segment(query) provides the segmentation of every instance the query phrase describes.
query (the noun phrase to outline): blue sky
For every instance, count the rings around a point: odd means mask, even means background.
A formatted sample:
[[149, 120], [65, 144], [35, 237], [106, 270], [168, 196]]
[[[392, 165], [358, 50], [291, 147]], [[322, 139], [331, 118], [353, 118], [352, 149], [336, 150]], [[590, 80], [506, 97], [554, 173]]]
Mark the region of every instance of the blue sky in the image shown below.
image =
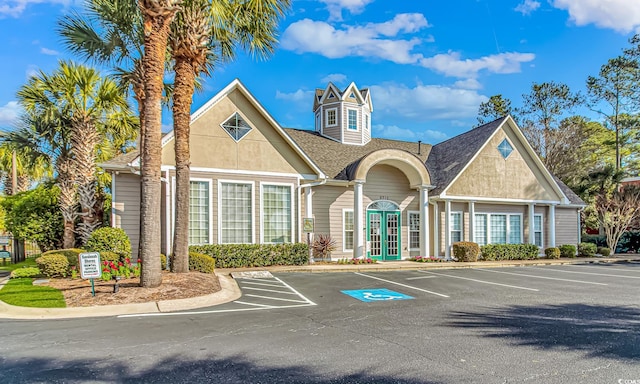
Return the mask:
[[[640, 0], [416, 0], [412, 1], [370, 0], [293, 0], [293, 7], [281, 24], [280, 47], [268, 61], [256, 61], [242, 55], [234, 62], [219, 68], [205, 83], [205, 90], [194, 97], [194, 111], [235, 78], [239, 78], [283, 127], [313, 128], [312, 95], [315, 88], [324, 88], [329, 80], [343, 88], [353, 81], [361, 88], [370, 88], [374, 107], [372, 118], [374, 136], [411, 141], [420, 140], [434, 144], [468, 130], [475, 125], [478, 105], [492, 95], [501, 94], [518, 106], [524, 93], [528, 93], [533, 82], [556, 81], [566, 83], [575, 91], [584, 91], [587, 76], [597, 74], [601, 65], [620, 54], [633, 34], [640, 32]], [[15, 96], [17, 90], [36, 70], [53, 71], [60, 59], [77, 59], [65, 50], [55, 32], [57, 19], [74, 9], [80, 9], [82, 0], [0, 0], [0, 129], [10, 127], [20, 113]], [[165, 112], [163, 130], [170, 130], [171, 117]]]

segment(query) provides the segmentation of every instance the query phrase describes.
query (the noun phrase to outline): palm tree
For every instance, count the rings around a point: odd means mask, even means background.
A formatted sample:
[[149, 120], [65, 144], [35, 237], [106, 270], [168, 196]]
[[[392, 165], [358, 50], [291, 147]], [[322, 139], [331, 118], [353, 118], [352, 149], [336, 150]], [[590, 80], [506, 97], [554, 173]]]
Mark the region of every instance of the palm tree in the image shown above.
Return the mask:
[[[12, 195], [16, 193], [27, 191], [30, 187], [32, 183], [52, 176], [52, 171], [48, 163], [41, 158], [33, 158], [26, 153], [14, 147], [11, 142], [6, 141], [7, 134], [2, 133], [0, 136], [3, 140], [0, 144], [0, 170], [3, 180], [5, 195]], [[15, 157], [16, 175], [16, 191], [13, 190], [13, 171], [12, 173]]]
[[142, 66], [144, 77], [144, 93], [145, 97], [142, 112], [142, 123], [145, 128], [141, 157], [142, 161], [141, 170], [141, 207], [140, 211], [141, 219], [139, 255], [142, 260], [141, 283], [142, 287], [156, 287], [162, 284], [160, 257], [161, 229], [160, 225], [161, 203], [161, 108], [164, 70], [170, 25], [179, 9], [181, 1], [177, 0], [139, 0], [138, 4], [143, 15], [144, 35], [144, 52], [142, 62]]
[[176, 173], [176, 201], [172, 271], [177, 272], [188, 272], [189, 195], [190, 175], [189, 163], [190, 157], [189, 136], [190, 114], [195, 82], [199, 75], [208, 75], [217, 61], [227, 61], [233, 59], [235, 50], [238, 46], [253, 55], [264, 59], [272, 54], [277, 43], [277, 32], [278, 20], [290, 6], [290, 0], [269, 0], [214, 2], [206, 0], [184, 0], [182, 11], [175, 17], [170, 38], [170, 47], [174, 64], [175, 75], [173, 101], [173, 112]]
[[56, 161], [57, 172], [68, 182], [71, 178], [75, 182], [81, 211], [80, 216], [82, 220], [78, 227], [78, 231], [83, 244], [87, 241], [92, 231], [101, 224], [101, 218], [96, 215], [97, 196], [96, 149], [101, 140], [101, 132], [120, 123], [117, 118], [130, 113], [128, 104], [120, 87], [111, 79], [101, 77], [95, 69], [63, 61], [52, 75], [41, 73], [31, 78], [26, 85], [22, 87], [18, 93], [19, 100], [27, 112], [37, 116], [41, 116], [44, 121], [64, 121], [69, 123], [70, 152]]

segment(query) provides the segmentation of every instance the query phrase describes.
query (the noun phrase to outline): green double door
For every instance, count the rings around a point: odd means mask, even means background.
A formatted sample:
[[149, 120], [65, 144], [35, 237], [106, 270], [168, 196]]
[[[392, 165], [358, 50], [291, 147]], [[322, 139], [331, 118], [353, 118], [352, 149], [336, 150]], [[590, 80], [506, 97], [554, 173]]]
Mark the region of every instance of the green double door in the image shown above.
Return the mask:
[[373, 259], [380, 260], [400, 260], [400, 239], [401, 217], [399, 211], [381, 211], [367, 210], [367, 241], [369, 245], [367, 256]]

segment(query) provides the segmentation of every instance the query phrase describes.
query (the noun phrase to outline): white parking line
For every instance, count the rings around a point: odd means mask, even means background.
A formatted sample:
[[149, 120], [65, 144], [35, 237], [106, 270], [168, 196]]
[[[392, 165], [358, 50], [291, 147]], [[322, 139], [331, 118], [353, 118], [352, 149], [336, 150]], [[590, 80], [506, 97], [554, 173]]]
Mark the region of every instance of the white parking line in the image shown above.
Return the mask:
[[278, 293], [290, 295], [296, 295], [296, 293], [291, 292], [287, 292], [283, 291], [266, 289], [261, 288], [249, 287], [244, 287], [240, 289], [249, 290], [254, 290], [268, 292]]
[[[607, 274], [595, 273], [587, 272], [569, 271], [553, 268], [549, 268], [545, 270], [547, 270], [565, 273], [582, 274], [599, 276], [616, 277], [621, 278], [636, 279], [640, 279], [640, 276], [629, 276], [619, 275]], [[539, 269], [541, 269], [537, 267], [533, 268]]]
[[421, 270], [417, 272], [426, 273], [427, 273], [435, 275], [447, 277], [460, 279], [477, 282], [480, 283], [500, 286], [518, 289], [533, 291], [537, 292], [540, 290], [531, 288], [517, 286], [498, 283], [481, 280], [474, 279], [451, 275]]
[[590, 268], [598, 268], [605, 269], [611, 271], [620, 271], [632, 273], [640, 272], [640, 271], [637, 267], [629, 269], [616, 268], [603, 266], [604, 265], [564, 265], [567, 266], [573, 267]]
[[246, 305], [253, 306], [269, 308], [277, 308], [277, 306], [269, 305], [254, 303], [250, 303], [237, 300], [234, 303]]
[[307, 303], [304, 301], [296, 300], [280, 298], [273, 297], [267, 296], [258, 295], [250, 294], [243, 295], [247, 297], [252, 297], [266, 299], [281, 301], [293, 302], [300, 303]]
[[175, 312], [157, 313], [135, 314], [121, 315], [117, 316], [118, 318], [139, 317], [169, 316], [191, 315], [208, 314], [223, 313], [238, 312], [255, 311], [277, 309], [282, 309], [302, 307], [306, 307], [311, 306], [316, 304], [301, 304], [299, 305], [276, 306], [270, 307], [265, 307], [245, 308], [222, 310], [201, 311], [185, 312]]
[[276, 287], [281, 287], [281, 285], [277, 284], [271, 284], [259, 283], [252, 281], [243, 281], [247, 279], [242, 279], [244, 284], [248, 284], [261, 286]]
[[449, 296], [442, 294], [415, 287], [400, 283], [389, 280], [384, 279], [368, 275], [361, 273], [355, 272], [355, 274], [361, 276], [386, 282], [392, 284], [398, 285], [407, 288], [417, 290], [419, 291], [428, 293], [442, 297], [449, 298]]
[[496, 273], [507, 274], [511, 275], [528, 277], [535, 278], [562, 281], [580, 283], [584, 284], [601, 285], [605, 286], [609, 284], [603, 283], [589, 282], [576, 280], [556, 278], [550, 277], [541, 276], [525, 274], [508, 272], [492, 270], [488, 269], [477, 268], [473, 268], [473, 270], [476, 270]]
[[415, 277], [407, 278], [404, 280], [412, 280], [423, 279], [434, 278], [437, 276], [418, 276], [420, 277]]

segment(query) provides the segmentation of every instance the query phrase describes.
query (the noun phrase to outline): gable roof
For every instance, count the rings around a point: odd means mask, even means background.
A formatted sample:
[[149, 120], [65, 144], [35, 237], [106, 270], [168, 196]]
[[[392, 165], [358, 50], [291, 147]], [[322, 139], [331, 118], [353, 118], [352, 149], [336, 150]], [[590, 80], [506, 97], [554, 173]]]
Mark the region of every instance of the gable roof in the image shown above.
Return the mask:
[[502, 124], [507, 120], [506, 116], [486, 124], [485, 124], [433, 146], [426, 164], [432, 179], [432, 184], [436, 186], [430, 194], [437, 195], [449, 186], [455, 178], [469, 163], [476, 154]]
[[339, 180], [352, 180], [352, 174], [355, 167], [363, 157], [375, 151], [382, 149], [396, 149], [410, 153], [417, 157], [424, 164], [428, 156], [432, 146], [427, 144], [422, 144], [420, 154], [418, 156], [418, 143], [383, 139], [372, 138], [370, 142], [362, 146], [345, 145], [325, 137], [314, 131], [288, 128], [284, 130], [309, 156], [328, 177]]

